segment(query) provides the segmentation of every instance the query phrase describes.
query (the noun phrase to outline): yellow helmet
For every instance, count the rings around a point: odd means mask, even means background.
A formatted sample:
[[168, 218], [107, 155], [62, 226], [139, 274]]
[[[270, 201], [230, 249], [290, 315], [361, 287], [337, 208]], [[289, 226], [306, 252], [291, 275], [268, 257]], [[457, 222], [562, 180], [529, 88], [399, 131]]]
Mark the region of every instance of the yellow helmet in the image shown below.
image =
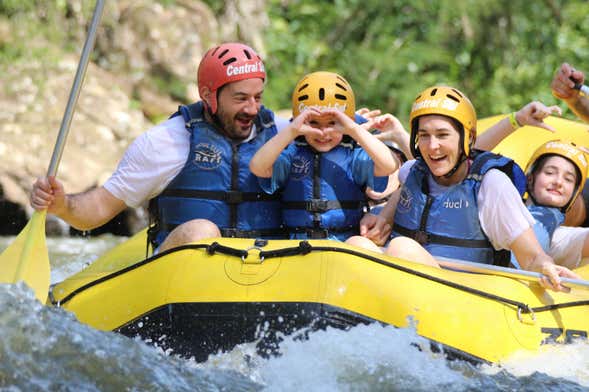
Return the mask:
[[568, 160], [576, 167], [579, 177], [575, 189], [571, 198], [567, 204], [562, 208], [564, 212], [568, 211], [577, 197], [583, 189], [587, 176], [588, 163], [586, 154], [573, 143], [569, 141], [553, 140], [545, 143], [535, 150], [528, 162], [525, 171], [528, 176], [535, 170], [537, 162], [542, 156], [549, 155], [555, 155], [560, 156]]
[[298, 116], [305, 108], [313, 106], [335, 108], [347, 114], [350, 118], [354, 119], [355, 115], [355, 99], [353, 91], [346, 79], [336, 73], [321, 71], [308, 74], [298, 82], [293, 92], [292, 99], [292, 109], [294, 117]]
[[476, 137], [476, 125], [477, 119], [475, 110], [472, 104], [465, 94], [454, 88], [446, 86], [433, 86], [421, 92], [415, 100], [412, 106], [410, 114], [410, 125], [411, 129], [410, 140], [410, 145], [412, 153], [416, 157], [420, 155], [417, 145], [417, 118], [424, 115], [443, 115], [452, 118], [462, 125], [463, 131], [460, 137], [464, 155], [469, 156], [471, 149], [474, 144]]

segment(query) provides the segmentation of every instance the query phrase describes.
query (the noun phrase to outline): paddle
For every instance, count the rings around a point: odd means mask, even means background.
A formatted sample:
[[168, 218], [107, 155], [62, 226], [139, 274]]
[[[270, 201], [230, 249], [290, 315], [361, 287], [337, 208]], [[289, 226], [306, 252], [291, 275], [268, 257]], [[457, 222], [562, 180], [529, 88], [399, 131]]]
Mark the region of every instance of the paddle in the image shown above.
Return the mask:
[[[540, 273], [497, 266], [477, 263], [451, 258], [436, 257], [436, 259], [440, 265], [444, 267], [478, 273], [488, 274], [513, 278], [539, 283], [542, 276]], [[561, 278], [562, 284], [568, 287], [573, 288], [589, 289], [589, 281], [579, 279]]]
[[[0, 283], [15, 283], [23, 281], [32, 288], [38, 300], [44, 303], [46, 302], [50, 280], [50, 266], [45, 238], [45, 225], [46, 211], [35, 211], [31, 219], [15, 240], [0, 256]], [[74, 80], [48, 170], [47, 176], [55, 176], [61, 157], [83, 80], [95, 40], [97, 28], [104, 8], [104, 0], [97, 0], [93, 16]]]

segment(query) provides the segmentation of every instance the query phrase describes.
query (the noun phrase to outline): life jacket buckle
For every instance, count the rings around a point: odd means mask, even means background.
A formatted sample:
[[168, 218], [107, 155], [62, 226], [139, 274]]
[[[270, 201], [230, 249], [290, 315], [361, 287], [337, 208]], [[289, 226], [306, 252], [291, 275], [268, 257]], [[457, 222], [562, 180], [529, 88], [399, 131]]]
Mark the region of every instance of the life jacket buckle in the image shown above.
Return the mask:
[[329, 234], [329, 233], [328, 229], [316, 228], [307, 228], [306, 231], [307, 237], [310, 239], [327, 239]]
[[317, 213], [323, 213], [329, 210], [328, 206], [328, 202], [327, 200], [317, 199], [311, 199], [310, 201], [306, 201], [306, 205], [305, 208], [308, 212]]
[[427, 232], [420, 230], [419, 230], [415, 232], [414, 238], [421, 246], [428, 244], [430, 241], [430, 236]]
[[243, 202], [243, 195], [241, 191], [238, 191], [232, 190], [225, 193], [225, 197], [224, 198], [226, 203], [231, 204], [238, 204]]

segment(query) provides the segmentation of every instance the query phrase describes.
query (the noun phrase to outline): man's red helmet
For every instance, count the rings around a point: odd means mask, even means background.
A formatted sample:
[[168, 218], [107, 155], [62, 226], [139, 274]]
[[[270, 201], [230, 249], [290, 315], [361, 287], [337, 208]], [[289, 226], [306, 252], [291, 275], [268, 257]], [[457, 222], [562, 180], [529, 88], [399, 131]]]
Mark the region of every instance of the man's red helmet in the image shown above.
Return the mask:
[[198, 70], [198, 87], [200, 96], [203, 97], [203, 88], [208, 88], [212, 93], [208, 101], [205, 101], [214, 115], [217, 111], [217, 90], [224, 85], [233, 82], [247, 79], [258, 78], [265, 80], [266, 76], [265, 69], [262, 59], [253, 49], [246, 45], [239, 43], [225, 43], [208, 50], [201, 60]]

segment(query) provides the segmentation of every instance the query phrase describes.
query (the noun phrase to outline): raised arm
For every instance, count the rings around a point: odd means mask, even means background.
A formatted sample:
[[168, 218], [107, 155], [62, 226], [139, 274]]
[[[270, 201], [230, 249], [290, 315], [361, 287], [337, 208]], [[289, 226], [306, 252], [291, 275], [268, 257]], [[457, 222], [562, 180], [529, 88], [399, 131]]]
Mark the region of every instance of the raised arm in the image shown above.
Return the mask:
[[397, 144], [402, 152], [403, 152], [408, 159], [413, 159], [413, 158], [409, 144], [410, 136], [401, 123], [396, 117], [388, 113], [383, 115], [375, 117], [371, 122], [371, 126], [382, 132], [374, 136], [382, 141], [391, 141]]
[[262, 146], [251, 159], [249, 167], [252, 173], [257, 176], [263, 178], [268, 178], [272, 177], [273, 170], [273, 166], [282, 151], [299, 135], [312, 134], [322, 135], [322, 131], [309, 125], [308, 122], [312, 117], [320, 115], [319, 111], [314, 108], [308, 108], [299, 114], [289, 125], [279, 132]]
[[334, 130], [350, 136], [362, 147], [374, 162], [374, 176], [388, 176], [398, 169], [400, 164], [396, 157], [392, 155], [387, 146], [364, 128], [356, 123], [345, 114], [337, 109], [324, 109], [321, 113], [334, 116], [335, 120]]
[[571, 110], [581, 119], [586, 122], [589, 122], [589, 98], [581, 94], [578, 90], [574, 88], [575, 83], [583, 84], [585, 82], [583, 72], [577, 70], [568, 63], [563, 63], [557, 71], [551, 83], [552, 92], [554, 96], [564, 101]]
[[527, 104], [518, 111], [511, 114], [498, 122], [477, 137], [475, 145], [476, 148], [489, 151], [496, 147], [500, 142], [522, 126], [527, 125], [539, 127], [554, 133], [555, 129], [542, 121], [550, 115], [562, 115], [561, 109], [557, 106], [547, 106], [540, 102], [534, 101]]

